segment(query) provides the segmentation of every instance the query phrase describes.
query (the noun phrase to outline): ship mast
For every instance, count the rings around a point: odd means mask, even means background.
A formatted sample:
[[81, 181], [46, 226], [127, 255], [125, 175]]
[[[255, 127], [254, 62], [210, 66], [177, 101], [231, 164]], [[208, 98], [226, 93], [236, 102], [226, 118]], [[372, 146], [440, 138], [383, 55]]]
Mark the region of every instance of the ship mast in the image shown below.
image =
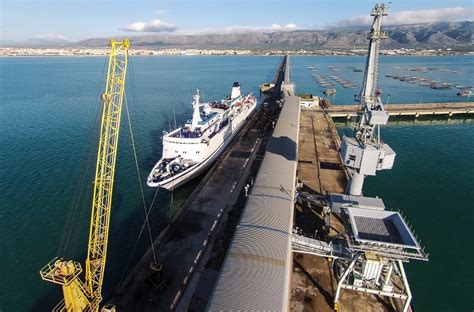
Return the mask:
[[383, 17], [388, 15], [388, 8], [383, 4], [376, 4], [370, 15], [374, 17], [371, 31], [368, 35], [369, 42], [368, 53], [363, 80], [362, 88], [358, 97], [360, 104], [360, 108], [358, 114], [353, 138], [344, 137], [341, 146], [341, 156], [351, 175], [347, 191], [348, 194], [360, 196], [362, 193], [362, 189], [365, 176], [370, 175], [375, 175], [377, 170], [388, 169], [392, 168], [395, 156], [395, 152], [386, 144], [383, 143], [380, 138], [380, 126], [385, 125], [388, 121], [388, 113], [386, 112], [379, 96], [374, 95], [376, 88], [379, 69], [379, 56], [380, 44], [383, 39], [387, 38], [387, 32], [381, 30], [382, 22]]

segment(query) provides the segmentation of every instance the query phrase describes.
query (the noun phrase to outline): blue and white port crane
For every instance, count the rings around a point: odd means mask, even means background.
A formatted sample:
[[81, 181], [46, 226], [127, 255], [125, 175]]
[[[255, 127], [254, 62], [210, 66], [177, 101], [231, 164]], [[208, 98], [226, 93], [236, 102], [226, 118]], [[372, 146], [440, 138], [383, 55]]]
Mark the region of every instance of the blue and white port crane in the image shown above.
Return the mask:
[[344, 164], [349, 170], [351, 177], [346, 192], [351, 195], [361, 196], [363, 184], [365, 177], [369, 175], [374, 176], [378, 170], [391, 169], [393, 165], [396, 153], [386, 144], [380, 139], [380, 126], [385, 125], [388, 121], [389, 115], [385, 110], [379, 94], [376, 93], [377, 85], [377, 80], [379, 72], [379, 58], [380, 44], [382, 40], [387, 38], [387, 32], [381, 30], [382, 21], [383, 17], [388, 15], [389, 11], [387, 7], [383, 4], [377, 4], [372, 11], [370, 15], [374, 17], [371, 31], [368, 35], [369, 42], [368, 55], [365, 68], [362, 87], [357, 99], [360, 103], [360, 108], [357, 115], [353, 137], [343, 137], [340, 154]]

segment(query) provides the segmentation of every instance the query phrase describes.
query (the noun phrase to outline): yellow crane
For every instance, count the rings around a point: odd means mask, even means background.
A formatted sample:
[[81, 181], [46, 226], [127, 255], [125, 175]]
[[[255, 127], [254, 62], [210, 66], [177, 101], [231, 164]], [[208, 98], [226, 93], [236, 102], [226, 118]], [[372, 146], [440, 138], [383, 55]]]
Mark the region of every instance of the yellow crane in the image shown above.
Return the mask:
[[105, 269], [111, 210], [115, 168], [122, 107], [125, 90], [125, 83], [128, 59], [128, 52], [130, 45], [129, 40], [117, 41], [111, 39], [110, 44], [110, 53], [106, 86], [106, 90], [102, 95], [103, 108], [95, 178], [94, 185], [87, 258], [86, 263], [85, 282], [80, 279], [82, 268], [79, 262], [56, 257], [40, 270], [42, 279], [62, 286], [64, 299], [52, 311], [98, 311], [102, 297], [101, 293]]

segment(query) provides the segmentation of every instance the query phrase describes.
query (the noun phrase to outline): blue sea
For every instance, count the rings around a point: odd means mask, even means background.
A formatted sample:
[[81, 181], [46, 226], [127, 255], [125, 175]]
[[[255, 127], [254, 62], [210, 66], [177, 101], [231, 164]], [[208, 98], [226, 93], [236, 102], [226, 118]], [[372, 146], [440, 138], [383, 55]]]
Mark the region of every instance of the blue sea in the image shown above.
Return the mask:
[[[84, 262], [86, 254], [100, 109], [100, 94], [104, 88], [106, 57], [19, 57], [0, 59], [0, 308], [1, 312], [50, 310], [59, 300], [62, 295], [59, 288], [41, 280], [38, 271], [54, 257], [59, 256]], [[474, 120], [467, 118], [441, 119], [435, 120], [399, 120], [392, 122], [382, 130], [382, 137], [398, 153], [394, 169], [366, 179], [365, 194], [382, 197], [387, 207], [403, 211], [430, 253], [430, 262], [410, 262], [406, 267], [414, 297], [413, 304], [417, 311], [464, 311], [473, 309], [472, 236], [471, 230], [474, 219], [472, 204], [474, 184]], [[258, 93], [260, 83], [272, 80], [282, 58], [273, 56], [171, 56], [167, 57], [136, 57], [131, 59], [127, 89], [127, 96], [142, 182], [161, 154], [160, 139], [163, 131], [183, 122], [191, 115], [191, 95], [199, 88], [205, 100], [219, 100], [227, 95], [233, 82], [240, 81], [244, 92]], [[145, 234], [136, 242], [144, 219], [144, 213], [126, 118], [124, 113], [120, 140], [104, 290], [105, 298], [117, 287], [121, 279], [139, 258], [150, 243]], [[434, 90], [385, 77], [386, 74], [413, 75], [465, 85], [474, 85], [474, 66], [472, 57], [458, 56], [457, 57], [381, 57], [380, 87], [384, 90], [383, 100], [391, 103], [450, 102], [471, 100], [456, 96], [457, 90]], [[322, 90], [313, 79], [307, 66], [313, 64], [324, 76], [333, 74], [328, 66], [338, 66], [337, 75], [361, 85], [362, 73], [353, 72], [348, 65], [363, 69], [365, 57], [312, 56], [308, 57], [292, 57], [293, 70], [292, 77], [299, 93], [321, 94]], [[158, 192], [151, 214], [153, 236], [157, 236], [174, 215], [197, 183], [193, 182], [174, 193]], [[332, 99], [335, 104], [351, 104], [358, 89], [337, 88], [338, 94]], [[461, 73], [438, 70], [422, 73], [406, 70], [418, 66], [456, 70]], [[156, 192], [146, 187], [145, 196], [149, 206]], [[341, 133], [347, 131], [347, 125], [339, 124]]]

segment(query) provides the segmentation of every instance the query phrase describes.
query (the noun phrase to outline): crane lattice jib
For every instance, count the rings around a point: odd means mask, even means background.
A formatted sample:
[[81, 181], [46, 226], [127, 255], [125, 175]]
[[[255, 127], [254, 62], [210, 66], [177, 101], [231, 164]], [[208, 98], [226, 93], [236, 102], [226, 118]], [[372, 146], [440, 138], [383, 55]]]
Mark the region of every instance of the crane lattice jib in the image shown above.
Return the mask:
[[387, 38], [387, 34], [385, 31], [381, 31], [382, 17], [388, 15], [388, 9], [382, 4], [375, 7], [371, 14], [374, 18], [372, 25], [372, 31], [368, 34], [369, 44], [368, 57], [366, 62], [364, 78], [360, 96], [362, 103], [367, 102], [375, 102], [375, 97], [374, 95], [377, 82], [378, 70], [378, 61], [380, 45], [380, 40]]
[[379, 53], [381, 40], [386, 39], [387, 37], [387, 32], [381, 30], [383, 16], [388, 15], [388, 8], [383, 4], [377, 4], [371, 14], [374, 18], [371, 31], [368, 35], [369, 42], [368, 55], [365, 67], [363, 82], [359, 97], [360, 107], [356, 122], [357, 123], [355, 131], [356, 135], [360, 142], [373, 141], [377, 141], [375, 132], [376, 127], [368, 122], [367, 117], [368, 112], [373, 105], [380, 104], [380, 98], [375, 93], [379, 71]]
[[95, 297], [100, 297], [105, 268], [110, 219], [111, 214], [112, 198], [118, 141], [120, 125], [122, 105], [125, 89], [125, 82], [128, 58], [129, 41], [118, 42], [111, 40], [111, 52], [109, 60], [106, 90], [102, 95], [103, 107], [100, 136], [97, 159], [97, 164], [94, 185], [94, 189], [88, 248], [88, 256], [86, 262], [86, 279], [89, 292]]
[[125, 82], [130, 42], [126, 39], [122, 41], [110, 40], [111, 47], [107, 75], [106, 89], [102, 96], [103, 107], [94, 187], [86, 269], [85, 283], [80, 278], [83, 269], [78, 261], [66, 261], [62, 258], [56, 257], [40, 270], [42, 279], [62, 286], [64, 299], [52, 311], [98, 311], [102, 298], [101, 291], [104, 277], [110, 221], [114, 178], [123, 98], [125, 90]]

